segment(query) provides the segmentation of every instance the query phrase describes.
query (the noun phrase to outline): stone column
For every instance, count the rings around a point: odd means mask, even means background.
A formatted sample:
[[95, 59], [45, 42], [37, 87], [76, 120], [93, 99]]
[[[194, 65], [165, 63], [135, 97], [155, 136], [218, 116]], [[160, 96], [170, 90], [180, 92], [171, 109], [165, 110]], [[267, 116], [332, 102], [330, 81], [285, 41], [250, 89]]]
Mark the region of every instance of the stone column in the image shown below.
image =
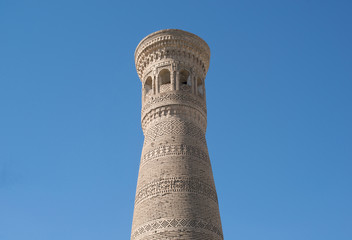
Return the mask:
[[160, 77], [158, 74], [156, 77], [156, 94], [160, 93]]
[[152, 81], [152, 89], [154, 96], [156, 93], [156, 78], [157, 77], [153, 76]]
[[197, 81], [196, 76], [194, 76], [192, 81], [193, 85], [193, 91], [195, 95], [198, 95], [197, 88]]
[[176, 90], [179, 90], [180, 88], [180, 76], [178, 68], [176, 71]]
[[174, 91], [175, 89], [175, 73], [172, 67], [170, 74], [171, 86], [171, 91]]

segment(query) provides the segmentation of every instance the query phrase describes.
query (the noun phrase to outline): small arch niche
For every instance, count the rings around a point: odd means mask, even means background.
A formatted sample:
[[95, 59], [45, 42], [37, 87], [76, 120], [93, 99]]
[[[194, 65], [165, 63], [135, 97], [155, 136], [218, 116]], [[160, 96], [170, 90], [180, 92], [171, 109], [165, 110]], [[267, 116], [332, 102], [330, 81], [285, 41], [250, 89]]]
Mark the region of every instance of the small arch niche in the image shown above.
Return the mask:
[[170, 71], [166, 69], [164, 69], [160, 71], [159, 75], [160, 91], [161, 92], [165, 92], [171, 90], [171, 86]]
[[198, 78], [197, 79], [197, 94], [201, 96], [204, 96], [203, 83], [202, 79]]
[[160, 85], [168, 84], [171, 83], [170, 78], [170, 72], [166, 69], [162, 69], [164, 70], [160, 71], [159, 75]]
[[180, 84], [181, 86], [186, 85], [190, 86], [192, 85], [191, 80], [190, 73], [186, 70], [181, 70], [179, 74], [180, 76]]
[[146, 80], [144, 86], [145, 92], [146, 94], [151, 93], [152, 87], [152, 78], [149, 76]]

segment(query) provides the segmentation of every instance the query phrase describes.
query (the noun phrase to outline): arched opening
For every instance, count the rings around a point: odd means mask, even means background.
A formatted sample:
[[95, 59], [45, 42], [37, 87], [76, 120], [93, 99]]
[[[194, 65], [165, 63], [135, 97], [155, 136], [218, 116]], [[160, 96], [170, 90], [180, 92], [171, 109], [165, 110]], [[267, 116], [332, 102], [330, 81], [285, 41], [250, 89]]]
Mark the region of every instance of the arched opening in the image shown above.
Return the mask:
[[170, 72], [166, 69], [162, 69], [164, 70], [160, 71], [159, 76], [160, 85], [168, 84], [171, 83], [170, 78]]
[[147, 95], [150, 91], [151, 93], [152, 87], [152, 78], [149, 76], [146, 80], [144, 86], [145, 92]]
[[183, 86], [181, 85], [186, 85], [190, 86], [192, 85], [191, 80], [190, 73], [186, 70], [181, 70], [179, 74], [180, 76], [180, 85]]
[[166, 69], [162, 69], [164, 70], [160, 71], [159, 76], [160, 92], [160, 93], [163, 92], [169, 91], [171, 90], [171, 86], [170, 71]]
[[197, 94], [201, 96], [205, 95], [204, 94], [203, 85], [203, 81], [199, 78], [197, 78]]

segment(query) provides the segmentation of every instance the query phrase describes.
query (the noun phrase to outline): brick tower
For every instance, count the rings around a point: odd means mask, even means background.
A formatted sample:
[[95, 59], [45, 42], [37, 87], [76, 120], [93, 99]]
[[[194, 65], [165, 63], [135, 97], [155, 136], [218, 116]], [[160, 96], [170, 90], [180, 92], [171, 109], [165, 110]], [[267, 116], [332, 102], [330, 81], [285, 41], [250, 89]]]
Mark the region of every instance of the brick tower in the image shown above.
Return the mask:
[[172, 29], [167, 29], [150, 34], [141, 41], [135, 50], [135, 62], [137, 71], [142, 84], [142, 107], [141, 116], [142, 128], [145, 136], [140, 165], [135, 201], [131, 240], [162, 240], [166, 239], [189, 240], [193, 239], [202, 240], [219, 240], [223, 239], [217, 196], [205, 136], [207, 121], [206, 96], [204, 82], [209, 65], [210, 55], [210, 50], [206, 42], [194, 34], [180, 30]]

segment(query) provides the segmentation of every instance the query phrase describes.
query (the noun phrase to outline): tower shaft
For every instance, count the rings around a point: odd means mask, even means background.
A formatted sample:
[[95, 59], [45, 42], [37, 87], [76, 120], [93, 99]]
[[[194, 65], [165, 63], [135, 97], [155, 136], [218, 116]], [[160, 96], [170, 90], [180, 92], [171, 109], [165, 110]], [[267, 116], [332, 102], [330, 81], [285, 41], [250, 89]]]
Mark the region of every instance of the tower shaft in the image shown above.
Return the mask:
[[170, 30], [157, 31], [143, 39], [136, 49], [135, 58], [137, 71], [142, 82], [142, 129], [145, 136], [140, 165], [135, 201], [131, 240], [167, 239], [188, 240], [192, 239], [213, 240], [223, 239], [217, 196], [205, 136], [207, 121], [207, 114], [204, 81], [209, 64], [210, 52], [208, 45], [200, 38], [193, 34], [180, 30]]

